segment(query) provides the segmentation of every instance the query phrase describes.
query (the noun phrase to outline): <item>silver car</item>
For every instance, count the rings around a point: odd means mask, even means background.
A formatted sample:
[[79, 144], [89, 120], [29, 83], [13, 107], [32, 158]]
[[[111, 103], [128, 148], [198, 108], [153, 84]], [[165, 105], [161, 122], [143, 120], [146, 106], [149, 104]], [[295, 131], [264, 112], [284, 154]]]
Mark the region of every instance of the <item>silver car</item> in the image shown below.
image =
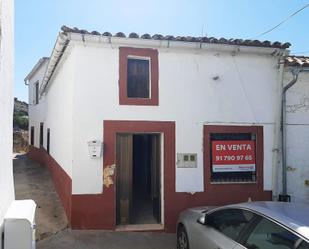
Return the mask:
[[250, 202], [225, 206], [217, 208], [212, 207], [196, 208], [189, 209], [181, 213], [177, 225], [177, 249], [242, 249], [246, 248], [251, 249], [309, 249], [309, 205], [297, 203], [275, 202]]

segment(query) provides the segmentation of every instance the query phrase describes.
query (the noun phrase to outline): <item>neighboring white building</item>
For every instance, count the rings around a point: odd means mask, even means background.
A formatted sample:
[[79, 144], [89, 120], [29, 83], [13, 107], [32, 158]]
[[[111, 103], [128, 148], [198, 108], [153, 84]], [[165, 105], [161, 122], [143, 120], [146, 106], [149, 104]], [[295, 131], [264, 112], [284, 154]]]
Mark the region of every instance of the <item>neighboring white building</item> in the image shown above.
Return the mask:
[[[138, 35], [132, 32], [127, 39], [122, 32], [112, 36], [108, 33], [90, 32], [64, 27], [58, 37], [50, 59], [41, 59], [25, 80], [29, 86], [29, 102], [30, 156], [42, 162], [50, 168], [57, 189], [72, 227], [84, 229], [123, 229], [123, 225], [134, 225], [132, 229], [159, 229], [173, 232], [179, 212], [188, 207], [200, 205], [216, 205], [249, 200], [270, 200], [277, 197], [281, 190], [277, 177], [280, 173], [281, 163], [281, 134], [280, 130], [281, 98], [284, 69], [284, 59], [288, 52], [288, 44], [253, 41], [184, 37]], [[103, 148], [95, 147], [103, 143]]]
[[287, 91], [287, 102], [286, 106], [287, 118], [286, 122], [287, 126], [287, 151], [286, 155], [287, 159], [287, 193], [291, 196], [291, 200], [294, 201], [309, 202], [309, 133], [309, 57], [293, 56], [286, 58], [286, 64], [284, 76], [284, 82], [287, 83], [291, 81], [293, 77], [292, 73], [293, 69], [295, 74], [298, 74], [298, 78], [294, 85], [289, 89]]
[[0, 171], [0, 249], [2, 244], [3, 218], [6, 213], [8, 208], [14, 199], [13, 171], [12, 164], [12, 150], [13, 142], [12, 144], [13, 125], [12, 127], [13, 119], [13, 76], [14, 40], [13, 36], [14, 28], [14, 6], [13, 1], [7, 0], [0, 0], [0, 31], [1, 29], [0, 38], [0, 121], [0, 154], [1, 158]]

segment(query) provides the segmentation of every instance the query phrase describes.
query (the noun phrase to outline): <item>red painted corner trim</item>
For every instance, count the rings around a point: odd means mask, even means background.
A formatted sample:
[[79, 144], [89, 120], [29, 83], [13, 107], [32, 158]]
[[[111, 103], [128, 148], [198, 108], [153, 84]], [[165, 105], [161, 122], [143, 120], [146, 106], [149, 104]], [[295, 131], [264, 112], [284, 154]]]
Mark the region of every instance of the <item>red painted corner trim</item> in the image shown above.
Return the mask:
[[[119, 105], [152, 105], [154, 106], [159, 105], [159, 89], [158, 82], [159, 78], [158, 67], [158, 51], [155, 49], [143, 48], [121, 47], [119, 49]], [[151, 85], [150, 90], [151, 88], [151, 96], [149, 99], [139, 98], [127, 98], [127, 60], [128, 56], [135, 56], [150, 57], [151, 77], [150, 81]]]

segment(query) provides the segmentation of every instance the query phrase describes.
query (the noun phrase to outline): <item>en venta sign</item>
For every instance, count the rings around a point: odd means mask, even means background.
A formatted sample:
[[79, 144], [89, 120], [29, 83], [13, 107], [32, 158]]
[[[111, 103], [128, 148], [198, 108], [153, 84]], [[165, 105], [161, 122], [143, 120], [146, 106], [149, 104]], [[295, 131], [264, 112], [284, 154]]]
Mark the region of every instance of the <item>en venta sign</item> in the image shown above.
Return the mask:
[[248, 140], [225, 140], [223, 141], [212, 141], [212, 166], [213, 172], [248, 172], [255, 171], [255, 145], [254, 141]]

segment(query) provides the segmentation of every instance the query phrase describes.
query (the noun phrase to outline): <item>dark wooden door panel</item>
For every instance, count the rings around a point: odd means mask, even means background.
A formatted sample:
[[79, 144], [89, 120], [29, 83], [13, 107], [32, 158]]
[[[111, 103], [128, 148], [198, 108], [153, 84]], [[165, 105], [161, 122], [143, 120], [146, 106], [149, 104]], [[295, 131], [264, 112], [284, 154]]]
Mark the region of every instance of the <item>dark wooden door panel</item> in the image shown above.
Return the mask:
[[151, 157], [151, 181], [152, 183], [151, 190], [153, 205], [153, 214], [159, 224], [161, 221], [161, 168], [161, 147], [160, 136], [161, 135], [157, 134], [151, 136], [151, 146], [152, 150]]
[[132, 211], [131, 209], [132, 203], [132, 176], [133, 144], [132, 134], [117, 134], [116, 143], [116, 179], [117, 177], [116, 184], [116, 189], [117, 201], [116, 205], [117, 217], [117, 224], [125, 225], [126, 224], [130, 224], [130, 219]]

